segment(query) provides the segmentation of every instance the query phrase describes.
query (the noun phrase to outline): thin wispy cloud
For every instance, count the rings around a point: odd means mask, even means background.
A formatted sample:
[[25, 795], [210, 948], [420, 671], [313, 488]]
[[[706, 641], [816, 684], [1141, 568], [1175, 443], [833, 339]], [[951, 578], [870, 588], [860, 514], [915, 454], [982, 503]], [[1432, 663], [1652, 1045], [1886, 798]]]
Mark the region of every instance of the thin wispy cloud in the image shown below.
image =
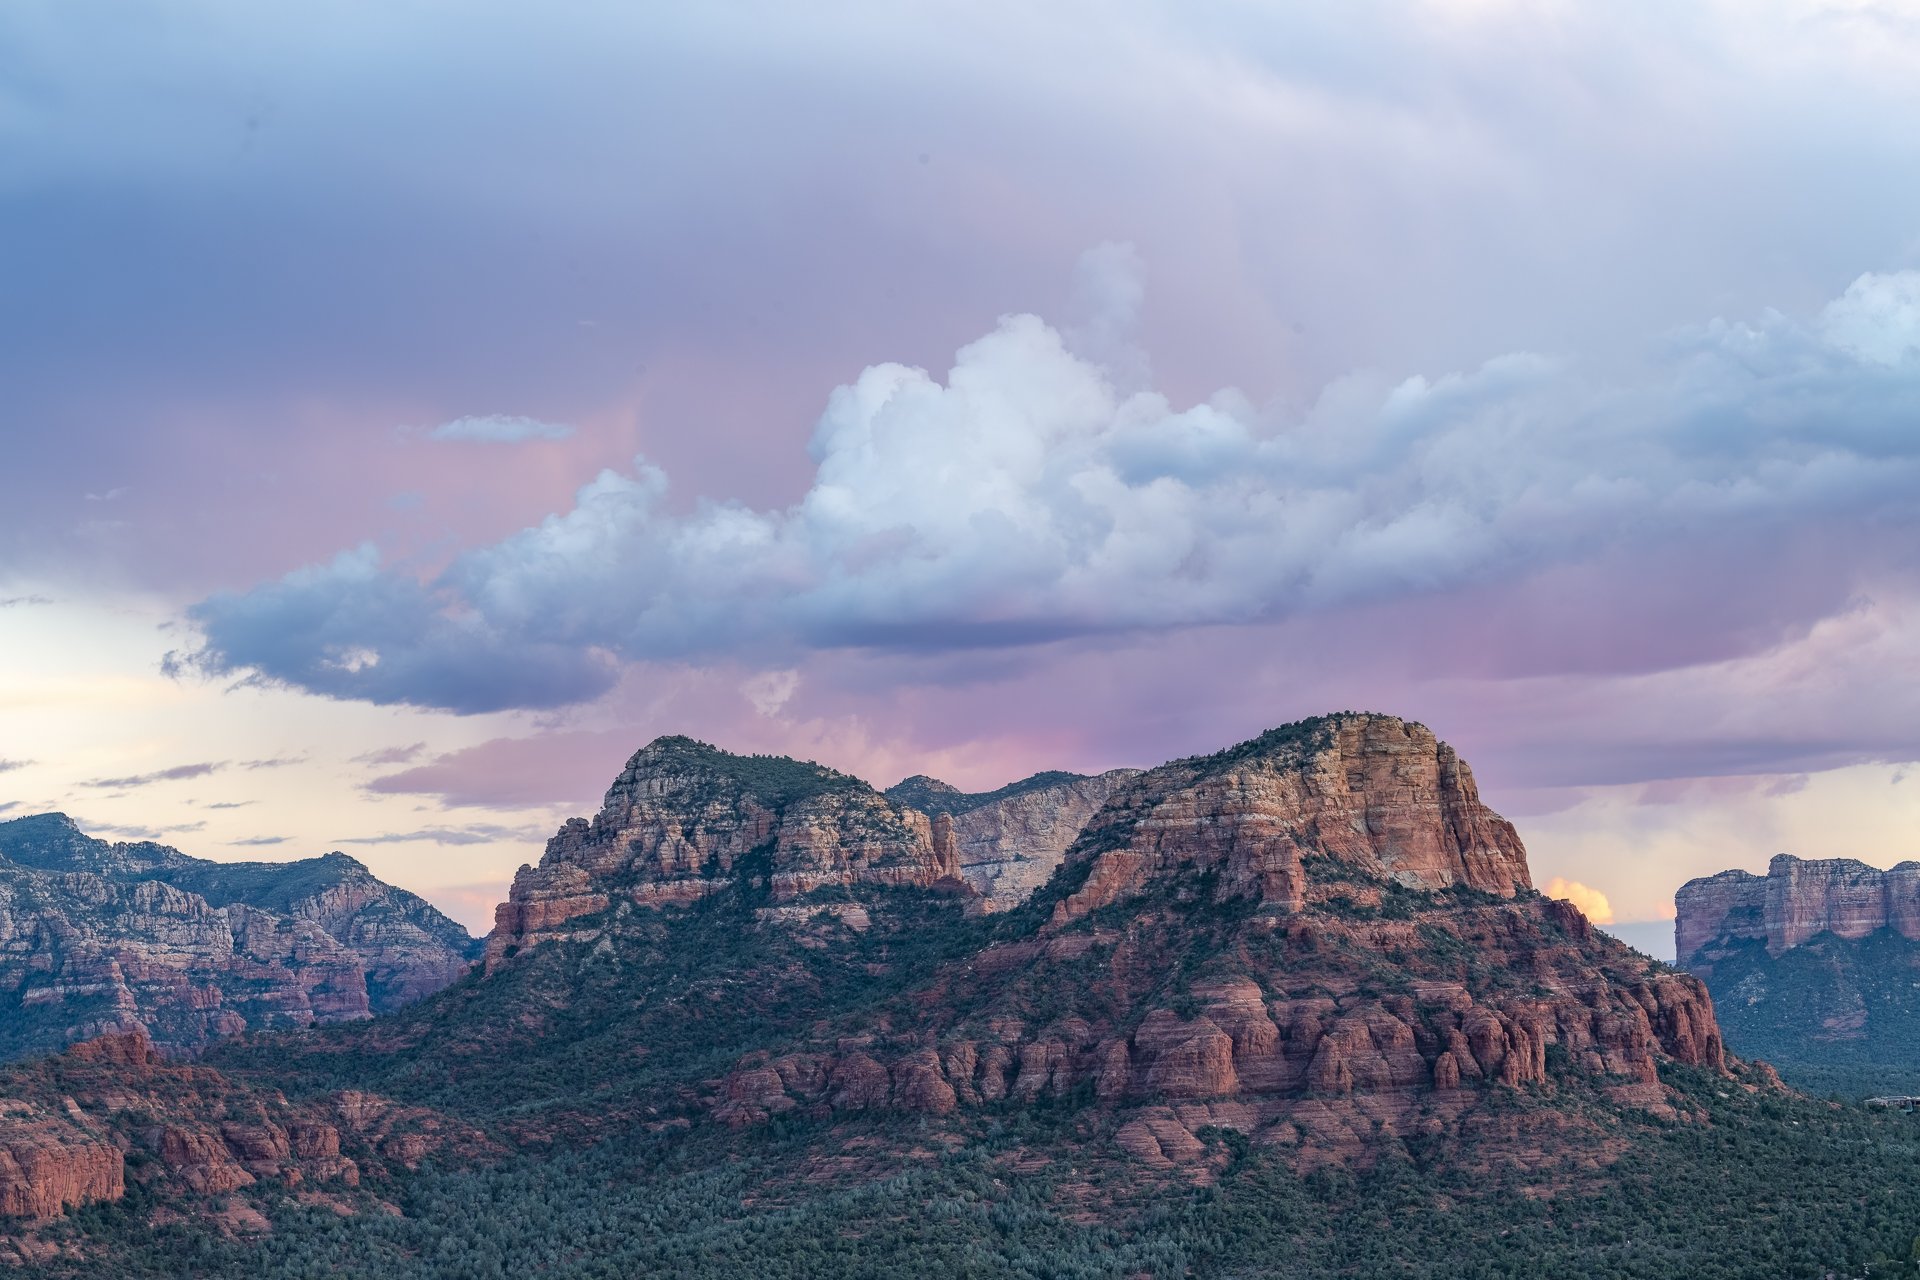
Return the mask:
[[440, 425], [428, 432], [428, 437], [434, 441], [504, 444], [520, 443], [537, 440], [554, 441], [567, 439], [575, 433], [572, 426], [547, 422], [523, 416], [488, 415], [459, 418]]
[[239, 762], [238, 767], [248, 771], [282, 768], [304, 763], [309, 759], [304, 755], [266, 758]]
[[124, 825], [98, 822], [79, 821], [81, 828], [90, 834], [107, 836], [130, 841], [157, 841], [167, 836], [198, 833], [208, 825], [203, 821], [165, 826]]
[[209, 776], [225, 768], [225, 762], [204, 762], [176, 766], [143, 774], [87, 780], [79, 784], [86, 787], [107, 790], [128, 790], [168, 782], [190, 780]]
[[51, 597], [36, 594], [11, 597], [0, 599], [0, 608], [9, 608], [53, 605], [56, 601]]
[[508, 827], [490, 824], [478, 824], [464, 827], [436, 827], [407, 832], [391, 832], [370, 836], [340, 838], [334, 843], [360, 845], [381, 845], [426, 843], [448, 846], [460, 846], [492, 843], [544, 841], [548, 833], [536, 827]]
[[6, 773], [30, 767], [37, 762], [30, 760], [0, 759], [0, 773]]
[[229, 845], [244, 847], [272, 846], [288, 842], [291, 837], [283, 836], [262, 836], [227, 841]]
[[393, 746], [367, 752], [351, 757], [351, 762], [376, 766], [403, 764], [413, 762], [427, 747], [423, 741], [404, 746]]

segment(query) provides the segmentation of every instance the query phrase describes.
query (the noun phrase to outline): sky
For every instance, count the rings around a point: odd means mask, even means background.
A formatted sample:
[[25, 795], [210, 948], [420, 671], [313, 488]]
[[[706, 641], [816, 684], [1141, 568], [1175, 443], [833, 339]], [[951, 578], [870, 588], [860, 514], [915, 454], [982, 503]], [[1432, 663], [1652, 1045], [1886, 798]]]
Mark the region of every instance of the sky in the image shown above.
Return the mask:
[[983, 790], [1043, 768], [1147, 766], [1330, 709], [1373, 709], [1425, 721], [1473, 762], [1485, 800], [1518, 824], [1539, 881], [1658, 955], [1681, 881], [1788, 852], [1890, 864], [1920, 851], [1920, 0], [1078, 4], [244, 4], [25, 0], [0, 15], [0, 818], [59, 808], [104, 838], [156, 838], [206, 858], [290, 858], [341, 848], [477, 929], [562, 818], [589, 811], [630, 752], [662, 732], [816, 759], [884, 785], [920, 771]]

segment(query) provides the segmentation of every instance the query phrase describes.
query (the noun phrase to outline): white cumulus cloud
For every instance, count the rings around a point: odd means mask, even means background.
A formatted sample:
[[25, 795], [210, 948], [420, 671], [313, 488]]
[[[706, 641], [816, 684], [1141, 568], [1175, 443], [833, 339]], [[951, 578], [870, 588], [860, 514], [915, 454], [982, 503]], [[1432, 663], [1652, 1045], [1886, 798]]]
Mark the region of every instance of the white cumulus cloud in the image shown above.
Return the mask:
[[[876, 364], [830, 395], [809, 447], [816, 473], [799, 502], [770, 510], [711, 500], [671, 509], [666, 474], [644, 459], [589, 480], [568, 510], [462, 557], [427, 584], [364, 548], [248, 592], [211, 598], [192, 611], [205, 643], [189, 660], [212, 672], [244, 670], [326, 694], [467, 710], [576, 701], [608, 687], [619, 662], [735, 654], [773, 667], [805, 649], [856, 647], [932, 650], [1017, 646], [1066, 636], [1252, 622], [1495, 581], [1617, 549], [1685, 542], [1708, 530], [1735, 535], [1866, 521], [1912, 525], [1920, 492], [1920, 347], [1914, 339], [1920, 274], [1867, 275], [1807, 324], [1771, 312], [1750, 323], [1716, 322], [1666, 339], [1634, 378], [1599, 381], [1572, 363], [1516, 352], [1459, 373], [1394, 381], [1358, 375], [1333, 384], [1305, 414], [1260, 413], [1230, 390], [1182, 409], [1154, 390], [1131, 390], [1037, 316], [1013, 314], [958, 352], [945, 379], [902, 364]], [[1131, 314], [1138, 297], [1113, 274], [1133, 267], [1126, 253], [1103, 248], [1092, 270], [1110, 310]], [[1122, 350], [1117, 328], [1093, 326], [1100, 345]]]

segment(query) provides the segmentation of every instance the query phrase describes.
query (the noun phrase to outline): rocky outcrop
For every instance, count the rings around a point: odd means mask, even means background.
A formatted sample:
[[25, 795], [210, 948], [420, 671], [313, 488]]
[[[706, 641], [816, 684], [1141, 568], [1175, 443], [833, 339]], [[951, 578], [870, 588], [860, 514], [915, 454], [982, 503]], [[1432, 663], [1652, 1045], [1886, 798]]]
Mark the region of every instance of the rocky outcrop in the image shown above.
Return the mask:
[[16, 1056], [111, 1032], [142, 1031], [168, 1051], [194, 1050], [216, 1038], [252, 1028], [309, 1025], [365, 1017], [438, 990], [467, 970], [477, 946], [465, 931], [416, 896], [383, 883], [344, 853], [284, 864], [209, 862], [154, 844], [111, 844], [88, 837], [62, 814], [0, 822], [0, 1055]]
[[960, 876], [977, 896], [975, 906], [984, 911], [1004, 910], [1026, 901], [1049, 878], [1083, 828], [1115, 792], [1140, 771], [1123, 768], [1092, 777], [1057, 772], [1039, 774], [991, 793], [968, 793], [921, 774], [889, 789], [886, 795], [930, 814], [938, 825], [942, 817], [949, 819]]
[[356, 1187], [364, 1175], [415, 1164], [434, 1151], [481, 1153], [494, 1149], [477, 1131], [421, 1109], [351, 1091], [294, 1105], [277, 1091], [239, 1082], [209, 1068], [166, 1061], [141, 1032], [106, 1036], [73, 1046], [64, 1055], [0, 1070], [0, 1213], [44, 1221], [81, 1204], [121, 1198], [131, 1177], [157, 1190], [196, 1196], [222, 1195], [269, 1181], [285, 1186], [328, 1182]]
[[1310, 879], [1307, 858], [1330, 859], [1344, 869], [1428, 893], [1457, 886], [1505, 898], [1532, 887], [1523, 849], [1511, 824], [1481, 804], [1470, 769], [1425, 727], [1385, 716], [1345, 716], [1288, 727], [1218, 755], [1176, 762], [1147, 773], [1112, 798], [1085, 832], [1084, 879], [1055, 909], [1055, 924], [1079, 918], [1177, 872], [1190, 880], [1209, 879], [1215, 899], [1250, 897], [1292, 910], [1306, 905]]
[[1884, 929], [1910, 940], [1920, 940], [1920, 862], [1904, 862], [1884, 871], [1852, 859], [1805, 860], [1782, 853], [1772, 859], [1765, 877], [1734, 869], [1688, 882], [1676, 892], [1676, 953], [1681, 963], [1698, 972], [1711, 971], [1715, 946], [1757, 939], [1775, 957], [1826, 932], [1842, 939], [1859, 939]]
[[686, 906], [736, 885], [777, 905], [827, 887], [961, 885], [950, 824], [939, 829], [927, 815], [889, 800], [862, 781], [817, 765], [775, 757], [740, 757], [684, 737], [664, 737], [639, 750], [616, 779], [592, 822], [571, 818], [549, 842], [539, 865], [520, 868], [485, 947], [488, 969], [542, 941], [586, 936], [593, 927], [576, 923], [621, 904], [645, 907]]
[[1710, 999], [1699, 980], [1661, 968], [1593, 929], [1573, 906], [1532, 893], [1524, 851], [1511, 826], [1480, 803], [1469, 769], [1425, 728], [1383, 716], [1343, 716], [1291, 726], [1215, 756], [1176, 762], [1125, 781], [1085, 829], [1040, 897], [1053, 908], [1039, 933], [999, 943], [935, 986], [923, 1026], [887, 1034], [833, 1025], [829, 1039], [746, 1057], [713, 1098], [715, 1118], [739, 1126], [791, 1111], [822, 1116], [884, 1107], [933, 1114], [1012, 1101], [1084, 1098], [1131, 1115], [1117, 1140], [1147, 1164], [1174, 1163], [1201, 1149], [1196, 1130], [1220, 1124], [1311, 1152], [1464, 1111], [1491, 1089], [1575, 1090], [1673, 1116], [1684, 1103], [1659, 1083], [1663, 1062], [1723, 1072], [1729, 1067]]

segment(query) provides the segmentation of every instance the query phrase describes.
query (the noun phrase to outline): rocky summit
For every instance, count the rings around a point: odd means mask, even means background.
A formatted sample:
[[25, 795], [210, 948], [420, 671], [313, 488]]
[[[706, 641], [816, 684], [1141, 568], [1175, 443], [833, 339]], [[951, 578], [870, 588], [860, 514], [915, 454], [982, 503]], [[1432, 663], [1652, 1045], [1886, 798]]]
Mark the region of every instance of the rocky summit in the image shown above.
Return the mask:
[[166, 1053], [195, 1051], [216, 1038], [252, 1029], [308, 1025], [368, 1017], [440, 990], [466, 972], [479, 946], [463, 929], [417, 896], [386, 884], [345, 853], [286, 863], [217, 863], [153, 843], [110, 843], [87, 836], [64, 814], [46, 814], [0, 823], [0, 1056], [18, 1056], [105, 1034], [139, 1032]]
[[1852, 859], [1807, 860], [1784, 854], [1772, 858], [1765, 876], [1734, 869], [1687, 882], [1676, 892], [1676, 951], [1680, 964], [1709, 982], [1733, 1040], [1744, 1051], [1795, 1065], [1888, 1065], [1906, 1069], [1920, 1059], [1920, 862], [1904, 862], [1884, 871]]
[[549, 841], [540, 865], [521, 867], [487, 944], [487, 965], [547, 939], [586, 937], [594, 928], [574, 922], [599, 917], [612, 906], [688, 906], [743, 881], [768, 897], [762, 917], [775, 918], [808, 896], [830, 890], [842, 900], [834, 909], [858, 914], [861, 889], [888, 886], [939, 888], [966, 898], [980, 912], [1022, 903], [1050, 875], [1094, 812], [1136, 771], [1120, 769], [1097, 777], [1046, 773], [991, 793], [972, 795], [921, 775], [882, 794], [863, 781], [814, 764], [776, 757], [741, 757], [685, 737], [663, 737], [634, 754], [591, 820], [572, 819]]

